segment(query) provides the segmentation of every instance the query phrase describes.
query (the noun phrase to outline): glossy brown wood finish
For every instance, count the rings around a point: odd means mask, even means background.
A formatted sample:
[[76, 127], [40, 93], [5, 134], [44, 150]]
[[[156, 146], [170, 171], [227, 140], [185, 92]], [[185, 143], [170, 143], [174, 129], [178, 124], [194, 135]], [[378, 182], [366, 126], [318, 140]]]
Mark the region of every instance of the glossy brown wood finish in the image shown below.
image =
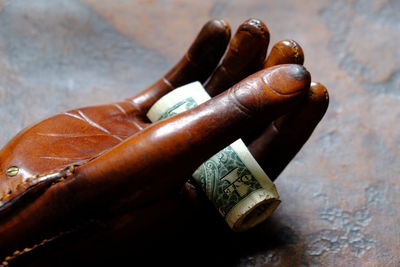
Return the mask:
[[[271, 32], [271, 44], [286, 38], [292, 38], [302, 45], [305, 55], [305, 63], [314, 80], [323, 82], [329, 90], [331, 99], [327, 113], [307, 143], [275, 182], [283, 200], [280, 207], [267, 222], [251, 232], [231, 235], [227, 229], [223, 230], [212, 220], [214, 213], [205, 215], [197, 207], [191, 216], [199, 221], [199, 225], [191, 223], [189, 228], [180, 228], [183, 234], [154, 239], [145, 238], [124, 243], [112, 258], [110, 250], [94, 250], [92, 256], [109, 255], [111, 259], [102, 263], [109, 266], [124, 265], [163, 265], [172, 264], [208, 266], [213, 263], [226, 266], [397, 266], [400, 260], [399, 221], [400, 207], [398, 195], [400, 188], [398, 175], [400, 171], [399, 126], [400, 109], [398, 104], [399, 92], [398, 21], [399, 7], [396, 1], [376, 0], [356, 1], [292, 0], [270, 1], [258, 0], [246, 1], [205, 0], [201, 1], [154, 1], [40, 0], [30, 1], [20, 0], [0, 1], [0, 138], [2, 146], [23, 128], [48, 116], [78, 107], [120, 100], [139, 92], [164, 74], [184, 53], [203, 24], [212, 18], [223, 18], [231, 24], [233, 32], [247, 18], [255, 17], [264, 21]], [[171, 213], [171, 199], [156, 210], [142, 209], [135, 215], [139, 218], [150, 216], [165, 227], [146, 224], [158, 238], [165, 229], [172, 231], [175, 219], [182, 211]], [[69, 243], [65, 240], [43, 252], [42, 260], [49, 259], [53, 266], [64, 266], [66, 247], [76, 249], [68, 255], [70, 260], [77, 254], [90, 254], [85, 245], [79, 246], [72, 237]], [[89, 266], [93, 263], [88, 255], [86, 260], [80, 258], [68, 266]], [[109, 244], [115, 229], [111, 228], [108, 237], [87, 244]], [[125, 214], [124, 220], [114, 217], [109, 220], [127, 222], [126, 227], [118, 226], [121, 232], [132, 230]], [[139, 242], [144, 248], [140, 251], [134, 248]], [[204, 252], [205, 241], [209, 248]]]
[[277, 65], [282, 64], [298, 64], [303, 65], [304, 61], [304, 53], [302, 48], [297, 42], [293, 40], [288, 39], [286, 40], [282, 40], [278, 42], [273, 46], [269, 55], [264, 64], [264, 68], [266, 68]]
[[275, 180], [278, 176], [298, 152], [309, 138], [318, 123], [324, 115], [328, 107], [329, 101], [329, 96], [327, 91], [323, 84], [312, 82], [308, 95], [296, 109], [271, 123], [258, 138], [254, 140], [249, 146], [250, 151], [267, 173], [271, 179]]
[[136, 106], [140, 108], [143, 114], [162, 96], [171, 90], [175, 88], [196, 80], [203, 82], [207, 79], [219, 62], [228, 44], [230, 37], [230, 27], [224, 20], [213, 20], [204, 25], [204, 26], [187, 52], [179, 62], [166, 74], [154, 84], [131, 99]]
[[216, 69], [209, 79], [205, 84], [205, 88], [212, 97], [224, 91], [233, 85], [256, 71], [261, 70], [263, 61], [264, 61], [269, 43], [270, 35], [268, 28], [263, 22], [257, 19], [249, 19], [240, 25], [232, 40], [220, 65]]
[[[261, 118], [272, 120], [284, 114], [294, 107], [302, 100], [310, 85], [310, 75], [301, 65], [283, 65], [258, 72], [232, 87], [231, 89], [194, 109], [149, 126], [136, 117], [138, 112], [129, 101], [74, 110], [49, 118], [25, 130], [2, 149], [3, 169], [10, 165], [17, 166], [22, 172], [15, 177], [2, 177], [2, 213], [0, 229], [0, 235], [6, 246], [0, 247], [4, 257], [21, 248], [30, 248], [39, 242], [57, 237], [60, 232], [68, 232], [71, 227], [102, 218], [116, 216], [121, 213], [132, 212], [141, 207], [167, 197], [180, 188], [199, 164], [256, 126]], [[26, 173], [54, 173], [59, 169], [70, 165], [75, 166], [65, 175], [60, 175], [44, 188], [29, 183], [46, 177], [30, 176]], [[12, 183], [17, 179], [23, 183], [29, 178], [28, 187], [21, 188], [20, 184]], [[35, 190], [26, 200], [26, 190]], [[31, 153], [39, 153], [52, 156], [37, 156]], [[101, 146], [88, 145], [94, 143], [101, 143]], [[136, 228], [136, 223], [132, 223], [131, 227]], [[86, 152], [79, 157], [81, 151]]]

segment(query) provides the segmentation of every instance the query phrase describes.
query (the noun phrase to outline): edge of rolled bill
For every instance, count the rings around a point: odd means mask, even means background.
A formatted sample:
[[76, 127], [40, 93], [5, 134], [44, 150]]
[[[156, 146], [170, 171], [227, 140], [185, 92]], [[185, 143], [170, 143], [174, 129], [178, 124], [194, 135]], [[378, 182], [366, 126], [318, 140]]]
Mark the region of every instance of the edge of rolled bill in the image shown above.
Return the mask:
[[[199, 167], [192, 175], [194, 179], [202, 188], [205, 192], [207, 196], [214, 204], [233, 231], [244, 231], [253, 227], [262, 222], [270, 216], [279, 205], [281, 201], [275, 186], [251, 154], [241, 139], [239, 139], [213, 156]], [[207, 101], [211, 98], [199, 82], [194, 82], [178, 88], [172, 91], [161, 98], [151, 107], [147, 114], [150, 121], [155, 122], [175, 115], [195, 107]]]

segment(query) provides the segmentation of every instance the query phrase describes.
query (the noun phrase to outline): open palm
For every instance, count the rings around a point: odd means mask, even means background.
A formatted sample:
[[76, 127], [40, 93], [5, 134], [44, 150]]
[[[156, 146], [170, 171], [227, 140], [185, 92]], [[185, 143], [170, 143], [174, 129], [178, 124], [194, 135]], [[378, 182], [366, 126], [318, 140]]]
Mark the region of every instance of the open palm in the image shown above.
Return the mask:
[[[210, 21], [203, 28], [182, 60], [156, 83], [133, 97], [114, 103], [71, 110], [46, 119], [22, 131], [0, 151], [0, 257], [15, 254], [7, 259], [6, 263], [29, 257], [54, 244], [65, 244], [61, 254], [85, 252], [85, 257], [90, 258], [104, 250], [110, 250], [149, 234], [178, 231], [182, 224], [193, 223], [193, 213], [204, 212], [203, 195], [188, 181], [192, 172], [206, 159], [238, 138], [243, 138], [250, 151], [271, 178], [275, 179], [305, 143], [324, 114], [328, 104], [327, 90], [319, 83], [310, 83], [310, 75], [301, 65], [304, 60], [302, 50], [296, 42], [289, 40], [278, 42], [265, 60], [269, 39], [269, 30], [260, 20], [251, 19], [244, 22], [231, 40], [229, 24], [221, 20]], [[206, 103], [194, 109], [154, 124], [149, 121], [146, 114], [150, 107], [161, 97], [175, 88], [193, 81], [200, 81], [213, 98]]]

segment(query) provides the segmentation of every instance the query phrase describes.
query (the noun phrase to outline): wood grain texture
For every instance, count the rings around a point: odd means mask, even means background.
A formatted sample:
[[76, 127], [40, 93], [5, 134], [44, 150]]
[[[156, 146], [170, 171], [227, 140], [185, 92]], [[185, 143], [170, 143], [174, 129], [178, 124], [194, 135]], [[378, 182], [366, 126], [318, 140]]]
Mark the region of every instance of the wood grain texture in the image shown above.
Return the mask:
[[240, 240], [245, 244], [250, 240], [259, 240], [251, 246], [232, 246], [235, 252], [226, 249], [220, 257], [231, 258], [230, 266], [398, 266], [400, 262], [400, 230], [398, 223], [400, 216], [399, 179], [400, 109], [398, 104], [400, 93], [400, 58], [398, 46], [400, 24], [397, 17], [400, 12], [400, 3], [395, 0], [339, 0], [334, 2], [325, 0], [239, 1], [213, 0], [192, 2], [175, 0], [157, 1], [108, 1], [76, 0], [32, 1], [0, 1], [0, 118], [1, 128], [0, 143], [4, 144], [22, 128], [47, 116], [73, 108], [117, 100], [130, 96], [152, 83], [180, 58], [202, 25], [211, 18], [224, 18], [232, 24], [233, 31], [239, 23], [250, 17], [255, 17], [264, 21], [271, 32], [271, 44], [288, 37], [300, 43], [305, 53], [305, 65], [316, 81], [323, 82], [330, 91], [331, 104], [327, 114], [306, 145], [276, 181], [283, 203], [275, 214], [262, 226], [246, 234], [234, 236], [231, 240], [218, 240], [221, 246], [228, 246], [234, 240]]

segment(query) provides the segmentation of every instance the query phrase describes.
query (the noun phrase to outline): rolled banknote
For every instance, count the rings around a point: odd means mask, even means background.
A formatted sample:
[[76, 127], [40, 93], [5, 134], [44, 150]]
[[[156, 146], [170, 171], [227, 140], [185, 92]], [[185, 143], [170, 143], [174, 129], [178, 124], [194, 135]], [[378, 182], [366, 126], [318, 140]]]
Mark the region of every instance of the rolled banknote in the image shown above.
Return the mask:
[[[193, 178], [203, 189], [208, 197], [214, 204], [231, 228], [235, 231], [243, 231], [251, 228], [260, 223], [270, 216], [280, 203], [280, 199], [275, 186], [253, 157], [241, 139], [239, 139], [213, 156], [201, 165], [193, 174]], [[193, 82], [172, 91], [160, 99], [152, 106], [146, 116], [153, 122], [161, 120], [193, 108], [210, 99], [211, 98], [199, 82]]]

